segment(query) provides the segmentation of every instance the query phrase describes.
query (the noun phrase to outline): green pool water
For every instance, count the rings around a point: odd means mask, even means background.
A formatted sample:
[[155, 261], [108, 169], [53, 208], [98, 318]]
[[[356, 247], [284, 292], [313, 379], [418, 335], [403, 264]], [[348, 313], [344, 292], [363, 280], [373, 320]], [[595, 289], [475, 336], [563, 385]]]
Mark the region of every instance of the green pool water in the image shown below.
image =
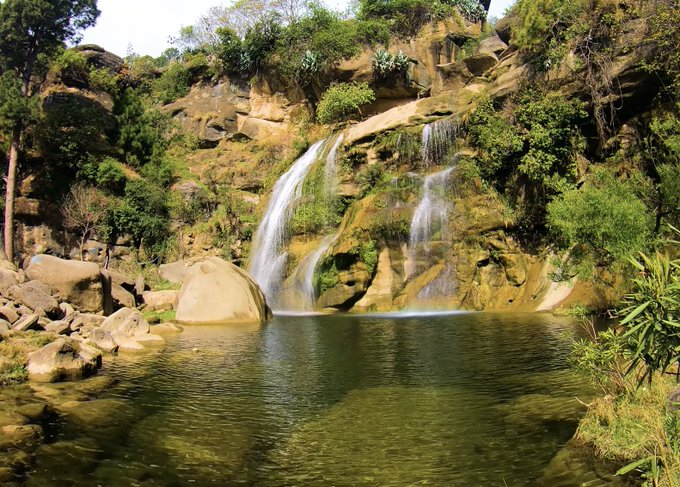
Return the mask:
[[164, 351], [138, 357], [119, 357], [103, 373], [118, 380], [99, 396], [53, 421], [47, 444], [39, 450], [35, 469], [28, 475], [28, 486], [231, 486], [382, 486], [421, 485], [444, 486], [577, 486], [594, 476], [560, 459], [563, 445], [572, 437], [585, 403], [593, 392], [567, 369], [566, 359], [569, 345], [565, 338], [581, 331], [570, 319], [541, 315], [453, 314], [449, 315], [280, 316], [262, 327], [204, 326], [186, 328], [184, 333], [170, 338]]

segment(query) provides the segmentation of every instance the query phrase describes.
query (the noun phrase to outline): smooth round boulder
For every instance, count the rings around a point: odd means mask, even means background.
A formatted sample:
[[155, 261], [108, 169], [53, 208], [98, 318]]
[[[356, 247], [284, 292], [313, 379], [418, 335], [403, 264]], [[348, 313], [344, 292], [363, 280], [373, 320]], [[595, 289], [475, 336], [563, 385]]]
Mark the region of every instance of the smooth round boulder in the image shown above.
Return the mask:
[[103, 286], [99, 267], [96, 263], [65, 260], [53, 256], [41, 254], [33, 257], [25, 272], [30, 279], [39, 281], [49, 286], [53, 293], [57, 295], [59, 300], [69, 302], [81, 311], [95, 313], [103, 310], [104, 300]]
[[38, 382], [53, 382], [79, 379], [94, 374], [101, 365], [101, 354], [98, 350], [65, 338], [60, 338], [30, 355], [28, 360], [27, 369], [30, 380]]
[[179, 294], [176, 312], [176, 321], [183, 324], [236, 323], [263, 323], [267, 320], [269, 312], [264, 295], [258, 285], [248, 273], [232, 264], [216, 257], [211, 257], [199, 261], [192, 265], [187, 274]]

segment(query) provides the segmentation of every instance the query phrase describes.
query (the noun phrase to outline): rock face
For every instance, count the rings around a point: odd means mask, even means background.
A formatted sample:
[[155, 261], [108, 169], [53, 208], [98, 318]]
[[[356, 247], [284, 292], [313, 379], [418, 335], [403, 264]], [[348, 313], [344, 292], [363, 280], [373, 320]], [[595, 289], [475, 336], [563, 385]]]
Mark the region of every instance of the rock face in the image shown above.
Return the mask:
[[30, 380], [41, 382], [57, 382], [57, 381], [78, 379], [94, 374], [101, 365], [101, 353], [91, 347], [86, 346], [65, 338], [61, 338], [33, 353], [29, 358], [27, 368]]
[[32, 258], [26, 272], [29, 278], [42, 282], [48, 285], [59, 300], [68, 302], [73, 304], [82, 311], [94, 313], [103, 310], [103, 289], [100, 270], [98, 265], [93, 263], [74, 261], [69, 261], [47, 255], [38, 255]]
[[233, 323], [254, 322], [263, 323], [267, 320], [269, 312], [264, 295], [253, 279], [243, 270], [228, 262], [216, 257], [211, 257], [194, 263], [190, 269], [179, 294], [176, 317], [177, 322], [188, 324], [195, 323]]

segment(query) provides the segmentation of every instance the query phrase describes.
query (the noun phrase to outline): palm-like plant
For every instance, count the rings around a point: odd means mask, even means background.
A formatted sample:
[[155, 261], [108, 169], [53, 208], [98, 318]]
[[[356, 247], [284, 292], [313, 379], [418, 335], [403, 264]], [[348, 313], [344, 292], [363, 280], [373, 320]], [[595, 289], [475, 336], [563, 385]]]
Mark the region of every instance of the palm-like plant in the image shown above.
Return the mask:
[[[658, 252], [652, 257], [640, 253], [640, 260], [631, 259], [631, 262], [639, 272], [639, 276], [633, 280], [635, 290], [625, 298], [627, 305], [620, 313], [625, 317], [621, 323], [628, 327], [623, 337], [628, 339], [633, 351], [633, 358], [629, 371], [635, 370], [640, 363], [645, 365], [643, 377], [651, 381], [654, 373], [658, 371], [664, 373], [680, 360], [680, 260], [677, 256], [677, 247], [680, 242], [671, 239], [667, 253]], [[680, 235], [679, 229], [671, 227], [674, 233]], [[676, 252], [675, 257], [669, 252]]]

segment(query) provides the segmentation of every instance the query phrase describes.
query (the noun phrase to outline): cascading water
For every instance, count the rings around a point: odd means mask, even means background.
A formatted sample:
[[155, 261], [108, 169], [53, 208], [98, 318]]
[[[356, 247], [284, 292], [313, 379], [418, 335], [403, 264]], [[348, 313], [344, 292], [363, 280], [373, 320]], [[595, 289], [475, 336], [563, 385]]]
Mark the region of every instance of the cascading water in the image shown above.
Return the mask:
[[335, 199], [337, 195], [337, 159], [338, 151], [344, 139], [344, 135], [341, 133], [336, 139], [327, 156], [324, 171], [324, 196], [327, 201]]
[[274, 307], [278, 305], [279, 292], [288, 255], [286, 244], [290, 222], [294, 209], [294, 202], [302, 196], [302, 186], [307, 175], [312, 166], [318, 159], [320, 153], [326, 141], [322, 140], [312, 145], [304, 155], [298, 159], [288, 171], [278, 180], [273, 189], [273, 193], [264, 217], [255, 235], [253, 242], [252, 258], [249, 270], [262, 289], [268, 300], [270, 305]]
[[314, 279], [315, 271], [321, 259], [336, 239], [338, 235], [329, 235], [324, 238], [314, 252], [305, 257], [299, 265], [297, 272], [300, 282], [300, 289], [303, 299], [303, 306], [305, 310], [313, 310], [316, 300], [316, 295], [314, 283]]
[[435, 233], [439, 231], [441, 235], [445, 235], [451, 203], [443, 197], [446, 190], [446, 184], [449, 176], [454, 168], [449, 168], [428, 176], [424, 179], [424, 192], [423, 197], [415, 211], [411, 224], [410, 230], [409, 247], [413, 255], [429, 250], [429, 245]]
[[447, 153], [455, 141], [458, 135], [458, 124], [449, 118], [436, 121], [427, 125], [423, 128], [422, 139], [422, 156], [423, 164], [427, 167], [434, 165], [441, 164]]
[[[448, 179], [455, 168], [451, 167], [426, 177], [424, 183], [423, 197], [415, 211], [411, 224], [409, 243], [409, 249], [411, 269], [410, 274], [412, 278], [426, 270], [430, 272], [437, 271], [435, 277], [424, 286], [418, 294], [418, 298], [424, 302], [437, 300], [441, 298], [453, 296], [457, 288], [454, 269], [450, 262], [445, 262], [445, 255], [437, 255], [433, 248], [435, 242], [450, 242], [451, 238], [448, 227], [449, 213], [453, 205], [445, 198]], [[439, 245], [438, 250], [445, 250], [446, 246]], [[441, 262], [433, 266], [437, 260]]]

